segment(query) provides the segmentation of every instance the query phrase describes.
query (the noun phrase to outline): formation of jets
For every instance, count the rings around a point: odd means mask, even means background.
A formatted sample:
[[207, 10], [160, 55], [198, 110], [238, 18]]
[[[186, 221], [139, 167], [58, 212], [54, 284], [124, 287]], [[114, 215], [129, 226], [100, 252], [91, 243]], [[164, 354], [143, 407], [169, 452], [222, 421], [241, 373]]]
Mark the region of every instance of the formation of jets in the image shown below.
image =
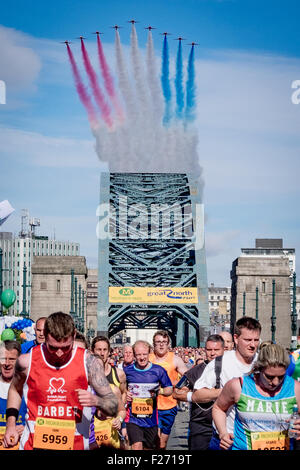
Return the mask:
[[[118, 29], [122, 28], [122, 26], [116, 25], [110, 27], [114, 29], [117, 31]], [[136, 23], [138, 23], [139, 22], [133, 19], [127, 21], [133, 25]], [[157, 28], [150, 26], [143, 28], [148, 30], [150, 31]], [[177, 37], [179, 38], [175, 38], [175, 40], [181, 41], [185, 39], [186, 38], [181, 37]], [[67, 45], [72, 43], [71, 42], [66, 40], [66, 41], [60, 42]], [[103, 33], [99, 31], [96, 31], [92, 34], [96, 34], [98, 36]], [[168, 32], [159, 33], [165, 36], [172, 34]], [[198, 45], [198, 43], [194, 42], [190, 43], [188, 44], [192, 46]], [[81, 40], [86, 39], [85, 37], [81, 36], [80, 36], [76, 38]]]

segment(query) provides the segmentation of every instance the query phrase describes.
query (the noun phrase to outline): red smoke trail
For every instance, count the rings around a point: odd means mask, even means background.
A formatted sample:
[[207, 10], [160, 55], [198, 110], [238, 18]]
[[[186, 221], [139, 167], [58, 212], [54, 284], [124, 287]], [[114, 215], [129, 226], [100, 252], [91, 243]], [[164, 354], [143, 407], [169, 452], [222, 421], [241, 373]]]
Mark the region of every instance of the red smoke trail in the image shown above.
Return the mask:
[[95, 72], [89, 59], [83, 40], [81, 38], [81, 47], [85, 68], [89, 78], [90, 82], [92, 88], [94, 93], [95, 99], [102, 113], [103, 118], [106, 123], [111, 128], [113, 124], [110, 114], [110, 110], [100, 89], [97, 81], [97, 77]]
[[94, 107], [91, 101], [89, 96], [86, 91], [84, 85], [82, 81], [73, 55], [69, 45], [67, 43], [67, 48], [69, 59], [71, 64], [75, 82], [76, 88], [81, 101], [87, 111], [88, 117], [90, 123], [92, 128], [96, 128], [98, 125], [98, 121]]
[[107, 92], [111, 98], [114, 105], [118, 114], [118, 117], [122, 120], [124, 119], [123, 112], [121, 107], [117, 99], [113, 83], [113, 80], [110, 73], [108, 65], [106, 61], [102, 45], [99, 34], [97, 37], [98, 53], [100, 65], [104, 81], [105, 87], [107, 91]]

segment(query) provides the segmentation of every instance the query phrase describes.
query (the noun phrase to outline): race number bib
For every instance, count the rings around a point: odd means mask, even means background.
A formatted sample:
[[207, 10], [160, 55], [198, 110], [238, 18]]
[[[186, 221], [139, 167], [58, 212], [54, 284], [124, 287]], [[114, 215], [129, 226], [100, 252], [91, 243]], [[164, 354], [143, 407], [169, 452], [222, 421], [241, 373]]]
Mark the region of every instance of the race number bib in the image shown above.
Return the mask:
[[98, 445], [99, 446], [103, 445], [108, 444], [111, 438], [111, 432], [112, 428], [111, 426], [112, 420], [110, 419], [104, 420], [100, 420], [95, 417], [94, 422], [94, 424], [95, 438]]
[[142, 398], [138, 397], [140, 398], [134, 398], [132, 402], [132, 413], [137, 415], [148, 416], [153, 414], [153, 399], [151, 398]]
[[120, 441], [117, 430], [112, 428], [113, 417], [105, 420], [100, 420], [95, 417], [94, 420], [94, 427], [95, 439], [99, 447], [104, 445], [108, 445], [112, 446], [116, 448], [120, 448]]
[[6, 427], [5, 426], [1, 426], [0, 429], [0, 450], [18, 450], [19, 448], [19, 441], [15, 446], [11, 447], [4, 447], [3, 444], [3, 440], [6, 429]]
[[272, 432], [251, 432], [251, 438], [252, 450], [289, 450], [289, 439], [287, 435], [287, 431], [277, 431]]
[[42, 418], [37, 418], [35, 426], [33, 447], [36, 449], [61, 450], [73, 450], [74, 443], [75, 429], [75, 421], [71, 420], [52, 419]]

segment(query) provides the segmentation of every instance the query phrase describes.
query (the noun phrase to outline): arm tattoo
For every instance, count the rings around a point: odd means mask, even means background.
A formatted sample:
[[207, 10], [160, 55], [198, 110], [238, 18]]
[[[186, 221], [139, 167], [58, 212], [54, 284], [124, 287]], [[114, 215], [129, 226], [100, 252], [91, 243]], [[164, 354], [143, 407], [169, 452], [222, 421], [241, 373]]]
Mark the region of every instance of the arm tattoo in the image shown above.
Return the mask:
[[103, 413], [109, 416], [116, 416], [118, 409], [118, 400], [114, 393], [113, 393], [104, 373], [104, 369], [102, 361], [99, 356], [94, 355], [90, 353], [87, 353], [86, 362], [90, 385], [92, 386], [95, 391], [98, 398], [98, 406]]

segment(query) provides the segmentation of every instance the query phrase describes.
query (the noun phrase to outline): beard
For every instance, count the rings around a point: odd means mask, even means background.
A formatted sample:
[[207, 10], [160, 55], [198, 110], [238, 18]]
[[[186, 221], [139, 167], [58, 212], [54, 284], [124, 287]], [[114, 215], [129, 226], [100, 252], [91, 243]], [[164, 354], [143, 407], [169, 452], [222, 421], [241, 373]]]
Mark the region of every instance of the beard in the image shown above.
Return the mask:
[[54, 354], [49, 352], [45, 344], [44, 346], [43, 344], [45, 356], [47, 361], [48, 362], [55, 367], [58, 368], [62, 367], [64, 365], [71, 359], [73, 351], [73, 350], [72, 346], [69, 351], [63, 354], [62, 356], [58, 357]]

